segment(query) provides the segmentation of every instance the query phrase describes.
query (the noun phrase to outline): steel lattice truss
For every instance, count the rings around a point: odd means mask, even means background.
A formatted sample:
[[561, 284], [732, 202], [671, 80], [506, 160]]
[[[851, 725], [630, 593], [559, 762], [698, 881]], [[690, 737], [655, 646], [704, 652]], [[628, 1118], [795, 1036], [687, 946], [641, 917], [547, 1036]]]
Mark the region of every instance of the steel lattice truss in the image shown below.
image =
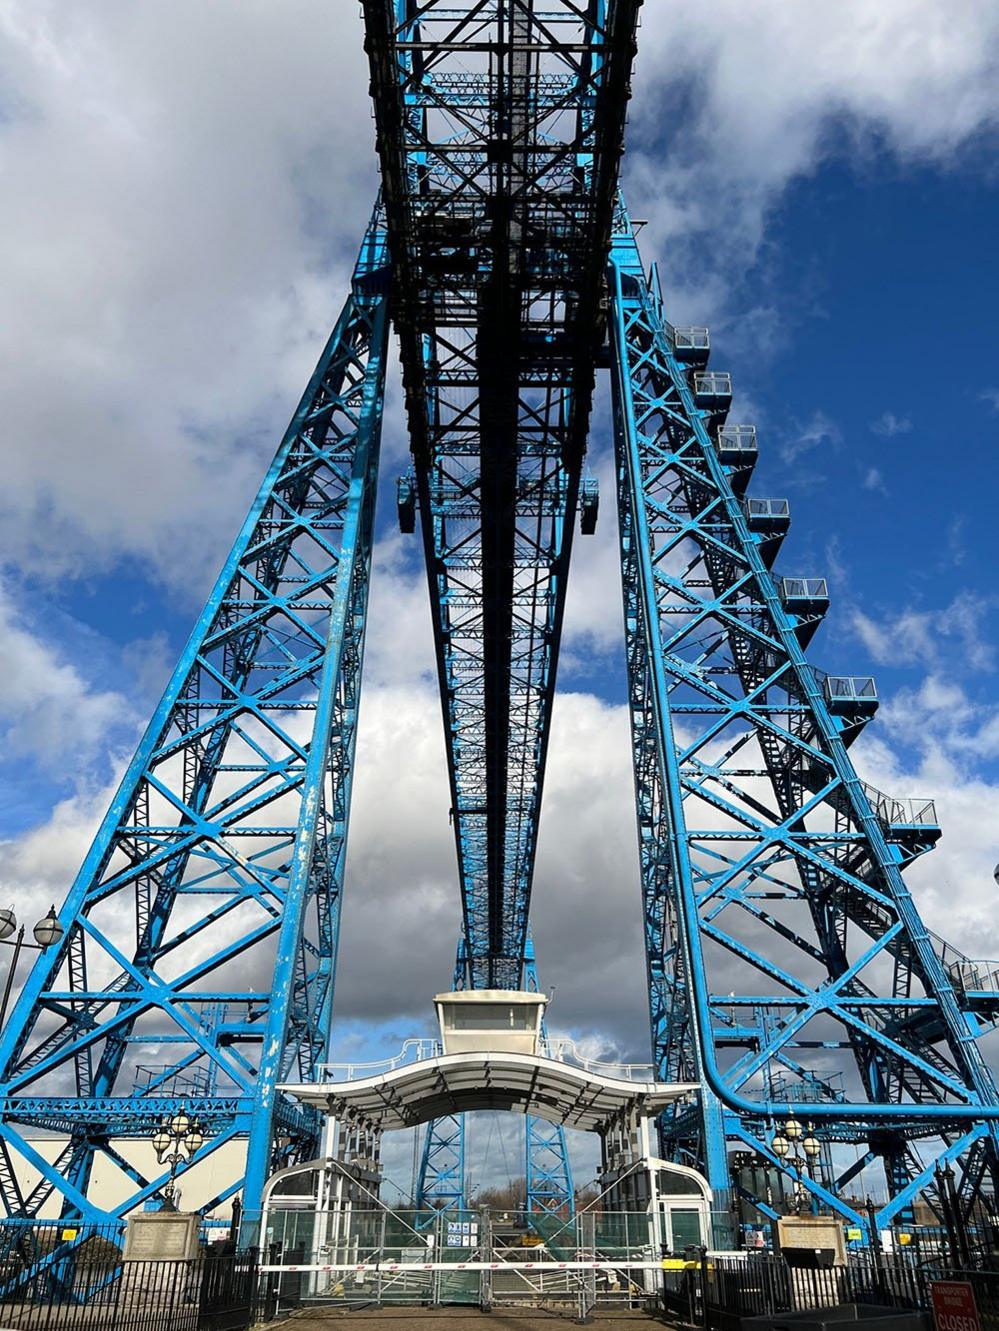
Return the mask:
[[[466, 1160], [466, 1123], [464, 1114], [455, 1113], [428, 1122], [425, 1131], [414, 1201], [418, 1208], [431, 1208], [456, 1211], [464, 1210], [468, 1206]], [[466, 987], [468, 970], [465, 939], [460, 935], [457, 948], [452, 987], [458, 990]]]
[[[318, 1122], [274, 1090], [281, 1078], [308, 1079], [327, 1054], [367, 596], [387, 329], [384, 236], [373, 223], [358, 263], [353, 291], [207, 604], [62, 910], [63, 945], [38, 958], [2, 1039], [1, 1189], [8, 1214], [35, 1214], [54, 1191], [67, 1215], [106, 1220], [100, 1200], [85, 1196], [96, 1152], [113, 1161], [133, 1183], [118, 1216], [160, 1194], [168, 1176], [143, 1177], [116, 1145], [149, 1132], [181, 1103], [201, 1119], [207, 1136], [194, 1165], [234, 1137], [249, 1137], [245, 1196], [252, 1200], [275, 1161], [271, 1140], [280, 1135], [285, 1158], [314, 1152]], [[56, 1165], [47, 1164], [24, 1135], [33, 1128], [68, 1134]], [[11, 1149], [39, 1168], [42, 1179], [29, 1197], [17, 1183]]]
[[[564, 1128], [529, 1114], [525, 1123], [525, 1208], [529, 1213], [572, 1214], [575, 1208], [574, 1187]], [[533, 940], [528, 934], [525, 962], [525, 988], [531, 992], [541, 992]], [[541, 1035], [547, 1041], [547, 1024], [543, 1017]]]
[[364, 8], [390, 244], [399, 281], [394, 312], [400, 336], [414, 467], [410, 485], [420, 509], [436, 640], [471, 986], [518, 988], [521, 982], [537, 830], [567, 572], [601, 327], [600, 306], [638, 6], [637, 0], [497, 0], [459, 4], [365, 0]]
[[[995, 1104], [995, 1086], [975, 1042], [983, 1029], [969, 1001], [962, 1003], [903, 881], [901, 868], [937, 838], [931, 807], [888, 800], [859, 781], [846, 750], [874, 710], [871, 680], [827, 679], [807, 663], [802, 649], [821, 615], [819, 590], [800, 579], [775, 580], [770, 570], [788, 521], [785, 502], [742, 498], [755, 458], [755, 440], [745, 428], [724, 425], [731, 392], [727, 375], [708, 374], [705, 330], [675, 330], [666, 322], [655, 278], [647, 279], [622, 206], [611, 270], [620, 521], [634, 756], [655, 1058], [665, 1079], [701, 1079], [706, 1090], [699, 1112], [681, 1111], [663, 1126], [663, 1151], [706, 1167], [716, 1189], [728, 1188], [727, 1142], [736, 1141], [778, 1164], [764, 1136], [774, 1114], [797, 1112], [817, 1121], [827, 1139], [863, 1143], [885, 1159], [892, 1196], [882, 1218], [896, 1216], [933, 1178], [914, 1148], [920, 1138], [931, 1139], [977, 1183], [986, 1155], [994, 1165], [995, 1139], [978, 1106]], [[845, 1096], [829, 1084], [846, 1063], [856, 1066]], [[844, 1208], [819, 1179], [802, 1181], [824, 1203]]]

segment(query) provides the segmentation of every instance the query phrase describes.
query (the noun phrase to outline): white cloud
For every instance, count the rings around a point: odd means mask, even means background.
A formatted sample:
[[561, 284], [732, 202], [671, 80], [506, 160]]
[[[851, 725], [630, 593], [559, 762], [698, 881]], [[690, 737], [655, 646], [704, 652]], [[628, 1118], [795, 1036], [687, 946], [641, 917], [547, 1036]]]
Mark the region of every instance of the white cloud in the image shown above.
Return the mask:
[[884, 481], [883, 473], [877, 467], [871, 467], [866, 470], [863, 480], [863, 487], [868, 490], [875, 491], [887, 495], [888, 491]]
[[968, 552], [965, 540], [966, 517], [962, 513], [954, 518], [947, 529], [946, 538], [946, 556], [941, 562], [942, 567], [958, 567], [964, 563]]
[[945, 171], [975, 136], [999, 123], [999, 88], [995, 76], [999, 37], [999, 12], [989, 0], [880, 0], [844, 0], [836, 5], [772, 4], [765, 0], [719, 0], [708, 6], [645, 5], [637, 63], [627, 175], [634, 209], [650, 219], [650, 248], [669, 261], [671, 302], [681, 318], [709, 318], [732, 311], [734, 281], [758, 257], [769, 219], [789, 184], [838, 154], [865, 170], [884, 149], [904, 162], [927, 162]]
[[[431, 1027], [431, 995], [449, 982], [461, 917], [453, 835], [449, 822], [444, 746], [435, 686], [402, 683], [366, 689], [361, 714], [337, 1005], [340, 1018], [397, 1021], [400, 1036]], [[640, 1057], [647, 1046], [639, 881], [626, 708], [606, 704], [590, 694], [562, 693], [557, 697], [531, 913], [543, 985], [558, 985], [554, 1015], [561, 1028], [598, 1032]]]
[[983, 635], [983, 626], [996, 600], [963, 590], [946, 606], [939, 609], [922, 610], [910, 607], [898, 612], [891, 612], [877, 619], [855, 606], [850, 617], [851, 629], [861, 640], [876, 662], [901, 666], [916, 664], [935, 666], [946, 656], [953, 657], [962, 670], [988, 671], [994, 667], [995, 648]]
[[45, 575], [92, 570], [128, 554], [174, 585], [203, 587], [220, 561], [340, 307], [351, 250], [356, 248], [377, 184], [357, 7], [298, 0], [276, 6], [258, 0], [135, 6], [123, 0], [73, 6], [12, 0], [0, 15], [0, 69], [7, 95], [0, 135], [5, 187], [0, 279], [6, 315], [0, 334], [0, 386], [5, 404], [3, 555]]
[[8, 593], [0, 586], [0, 696], [0, 727], [6, 756], [32, 760], [63, 781], [85, 767], [103, 752], [112, 731], [137, 720], [126, 700], [119, 693], [92, 687], [73, 664], [65, 659], [56, 647], [34, 632], [16, 608]]
[[983, 708], [952, 682], [928, 674], [916, 688], [900, 692], [880, 709], [876, 725], [857, 742], [855, 753], [860, 775], [894, 797], [933, 797], [944, 836], [936, 848], [909, 868], [906, 877], [927, 926], [974, 959], [999, 959], [999, 918], [992, 872], [999, 858], [999, 842], [995, 814], [999, 804], [999, 784], [987, 773], [989, 760], [999, 756], [999, 708]]
[[580, 536], [577, 520], [568, 585], [559, 678], [570, 681], [577, 668], [592, 672], [595, 665], [619, 666], [624, 661], [622, 600], [615, 474], [612, 453], [594, 448], [590, 458], [591, 472], [598, 479], [600, 496], [599, 517], [595, 533], [590, 536]]
[[117, 778], [113, 783], [81, 790], [56, 805], [46, 821], [19, 837], [0, 842], [0, 890], [8, 894], [10, 900], [3, 900], [2, 905], [13, 903], [21, 919], [29, 925], [52, 904], [60, 906], [81, 865], [116, 788]]
[[993, 389], [989, 389], [980, 393], [980, 399], [987, 402], [993, 411], [999, 412], [999, 390]]
[[842, 435], [838, 425], [823, 411], [817, 408], [805, 424], [796, 423], [794, 433], [783, 442], [780, 449], [783, 460], [789, 464], [821, 447], [837, 446], [842, 441]]
[[[376, 186], [375, 159], [360, 23], [355, 5], [293, 0], [278, 7], [256, 0], [178, 1], [168, 7], [10, 0], [0, 16], [0, 71], [6, 84], [0, 134], [6, 190], [0, 280], [7, 316], [0, 342], [0, 385], [5, 401], [3, 554], [43, 574], [89, 571], [123, 557], [136, 558], [174, 586], [204, 588], [253, 490], [341, 301], [345, 273]], [[905, 159], [929, 160], [945, 169], [960, 146], [994, 120], [999, 95], [992, 73], [999, 18], [986, 0], [889, 0], [874, 9], [864, 0], [826, 7], [721, 1], [695, 10], [646, 5], [637, 68], [628, 168], [637, 208], [651, 217], [649, 252], [667, 257], [675, 270], [670, 299], [675, 315], [739, 314], [731, 334], [772, 345], [786, 313], [770, 306], [733, 312], [733, 282], [757, 254], [768, 216], [787, 185], [835, 150], [834, 122], [846, 129], [852, 148], [876, 138]], [[665, 145], [662, 127], [678, 123], [667, 104], [680, 87], [691, 89], [681, 132]]]
[[912, 421], [906, 417], [900, 417], [890, 411], [885, 411], [875, 420], [871, 422], [869, 427], [873, 434], [885, 437], [892, 437], [899, 434], [909, 433], [913, 428]]

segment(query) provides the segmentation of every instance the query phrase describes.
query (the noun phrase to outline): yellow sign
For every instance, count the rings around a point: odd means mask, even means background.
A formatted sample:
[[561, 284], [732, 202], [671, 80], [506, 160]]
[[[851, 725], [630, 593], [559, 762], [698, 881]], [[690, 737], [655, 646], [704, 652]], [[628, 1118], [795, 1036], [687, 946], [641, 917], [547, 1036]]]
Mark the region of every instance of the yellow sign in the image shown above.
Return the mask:
[[79, 1231], [74, 1228], [64, 1228], [61, 1232], [61, 1240], [71, 1240], [76, 1238]]
[[862, 1229], [853, 1227], [846, 1230], [846, 1236], [849, 1241], [858, 1241], [862, 1239]]

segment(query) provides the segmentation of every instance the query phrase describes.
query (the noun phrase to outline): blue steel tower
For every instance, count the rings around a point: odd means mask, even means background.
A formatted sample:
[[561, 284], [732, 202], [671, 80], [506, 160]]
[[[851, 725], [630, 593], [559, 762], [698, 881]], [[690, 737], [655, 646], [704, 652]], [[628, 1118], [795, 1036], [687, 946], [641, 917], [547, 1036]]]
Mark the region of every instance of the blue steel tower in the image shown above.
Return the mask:
[[[859, 780], [847, 750], [878, 708], [873, 679], [824, 675], [803, 653], [829, 602], [823, 578], [777, 575], [773, 568], [790, 523], [787, 500], [746, 495], [758, 449], [754, 427], [726, 421], [732, 392], [728, 373], [708, 371], [708, 330], [672, 327], [667, 320], [655, 271], [646, 274], [624, 204], [617, 214], [609, 278], [619, 521], [632, 736], [654, 1059], [664, 1079], [701, 1081], [699, 1105], [677, 1110], [660, 1124], [663, 1154], [702, 1167], [721, 1200], [728, 1196], [732, 1146], [791, 1176], [794, 1189], [859, 1225], [864, 1220], [845, 1198], [855, 1176], [874, 1160], [883, 1163], [889, 1197], [878, 1213], [879, 1225], [907, 1215], [916, 1196], [933, 1193], [935, 1162], [959, 1162], [959, 1196], [968, 1208], [986, 1180], [997, 1188], [997, 1089], [977, 1043], [999, 1010], [999, 994], [981, 991], [972, 966], [927, 932], [905, 883], [902, 870], [940, 836], [932, 804], [892, 799]], [[788, 1117], [812, 1123], [833, 1167], [798, 1173], [775, 1154], [771, 1138]], [[772, 1216], [766, 1197], [750, 1198]]]
[[[104, 1223], [163, 1195], [169, 1172], [141, 1173], [122, 1148], [129, 1139], [147, 1139], [161, 1120], [183, 1105], [203, 1126], [205, 1142], [189, 1164], [195, 1166], [235, 1138], [246, 1141], [246, 1175], [209, 1206], [242, 1188], [251, 1219], [265, 1177], [281, 1159], [307, 1158], [317, 1150], [319, 1122], [274, 1089], [282, 1078], [311, 1078], [327, 1055], [367, 603], [388, 324], [387, 256], [378, 212], [365, 238], [349, 297], [268, 473], [59, 915], [65, 931], [60, 947], [39, 955], [0, 1042], [0, 1192], [7, 1215], [33, 1218], [54, 1194], [64, 1217]], [[116, 1166], [128, 1186], [124, 1202], [110, 1210], [87, 1190], [98, 1154]], [[65, 1145], [52, 1163], [31, 1143], [37, 1128], [57, 1134]], [[26, 1193], [16, 1157], [36, 1167], [41, 1180]]]
[[[999, 1101], [977, 1040], [999, 1014], [999, 997], [923, 926], [902, 871], [939, 836], [932, 807], [889, 798], [860, 781], [848, 750], [878, 705], [873, 680], [822, 675], [804, 656], [828, 602], [824, 580], [775, 570], [790, 518], [786, 501], [747, 494], [757, 447], [753, 427], [728, 423], [729, 376], [707, 369], [707, 330], [674, 328], [639, 254], [618, 179], [641, 0], [362, 0], [383, 187], [342, 314], [251, 510], [61, 911], [62, 943], [38, 958], [0, 1042], [0, 1200], [8, 1214], [30, 1220], [55, 1195], [65, 1219], [112, 1220], [163, 1194], [166, 1172], [144, 1176], [121, 1148], [183, 1105], [206, 1129], [194, 1166], [234, 1139], [246, 1144], [246, 1172], [223, 1195], [242, 1190], [251, 1235], [268, 1171], [316, 1153], [319, 1122], [277, 1087], [315, 1078], [329, 1040], [361, 675], [389, 321], [398, 335], [413, 463], [397, 488], [400, 525], [421, 537], [429, 588], [462, 913], [457, 988], [536, 987], [528, 918], [572, 537], [594, 531], [598, 496], [583, 467], [597, 368], [611, 367], [624, 616], [653, 1055], [661, 1078], [701, 1083], [700, 1096], [660, 1122], [661, 1153], [704, 1169], [724, 1205], [739, 1151], [856, 1223], [850, 1184], [868, 1163], [883, 1163], [888, 1195], [879, 1222], [905, 1215], [918, 1194], [934, 1197], [933, 1164], [955, 1162], [962, 1206], [997, 1183]], [[563, 1140], [528, 1138], [528, 1181], [539, 1207], [571, 1192]], [[792, 1116], [808, 1119], [823, 1145], [823, 1167], [802, 1177], [772, 1149], [773, 1129]], [[128, 1181], [127, 1198], [111, 1211], [87, 1191], [99, 1155]], [[61, 1142], [53, 1164], [30, 1141], [38, 1129]], [[21, 1161], [41, 1175], [27, 1190]]]

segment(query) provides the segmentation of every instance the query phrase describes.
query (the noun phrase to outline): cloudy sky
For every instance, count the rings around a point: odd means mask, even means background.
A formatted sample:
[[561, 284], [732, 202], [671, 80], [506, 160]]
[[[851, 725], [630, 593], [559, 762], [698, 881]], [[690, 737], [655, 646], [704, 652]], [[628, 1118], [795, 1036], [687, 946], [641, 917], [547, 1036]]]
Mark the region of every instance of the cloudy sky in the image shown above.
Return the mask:
[[[0, 389], [4, 478], [0, 493], [0, 778], [3, 782], [0, 894], [27, 915], [62, 895], [333, 323], [377, 180], [356, 0], [0, 0]], [[999, 956], [994, 863], [999, 857], [999, 595], [995, 589], [999, 359], [994, 314], [999, 293], [999, 9], [989, 0], [715, 0], [698, 5], [646, 0], [625, 175], [647, 257], [660, 260], [671, 318], [712, 325], [715, 365], [735, 372], [736, 419], [756, 420], [763, 448], [753, 493], [789, 496], [795, 518], [780, 569], [829, 577], [834, 605], [811, 653], [824, 669], [876, 673], [886, 703], [854, 753], [863, 776], [894, 795], [936, 795], [945, 839], [910, 878], [927, 923], [976, 956]], [[343, 1049], [389, 1045], [428, 1022], [428, 996], [447, 982], [459, 915], [426, 600], [413, 544], [396, 533], [390, 489], [406, 458], [393, 368], [338, 1000]], [[533, 911], [543, 980], [556, 988], [553, 1025], [639, 1058], [647, 1047], [613, 514], [606, 502], [597, 536], [577, 543]], [[592, 466], [607, 473], [606, 402], [598, 404]]]

